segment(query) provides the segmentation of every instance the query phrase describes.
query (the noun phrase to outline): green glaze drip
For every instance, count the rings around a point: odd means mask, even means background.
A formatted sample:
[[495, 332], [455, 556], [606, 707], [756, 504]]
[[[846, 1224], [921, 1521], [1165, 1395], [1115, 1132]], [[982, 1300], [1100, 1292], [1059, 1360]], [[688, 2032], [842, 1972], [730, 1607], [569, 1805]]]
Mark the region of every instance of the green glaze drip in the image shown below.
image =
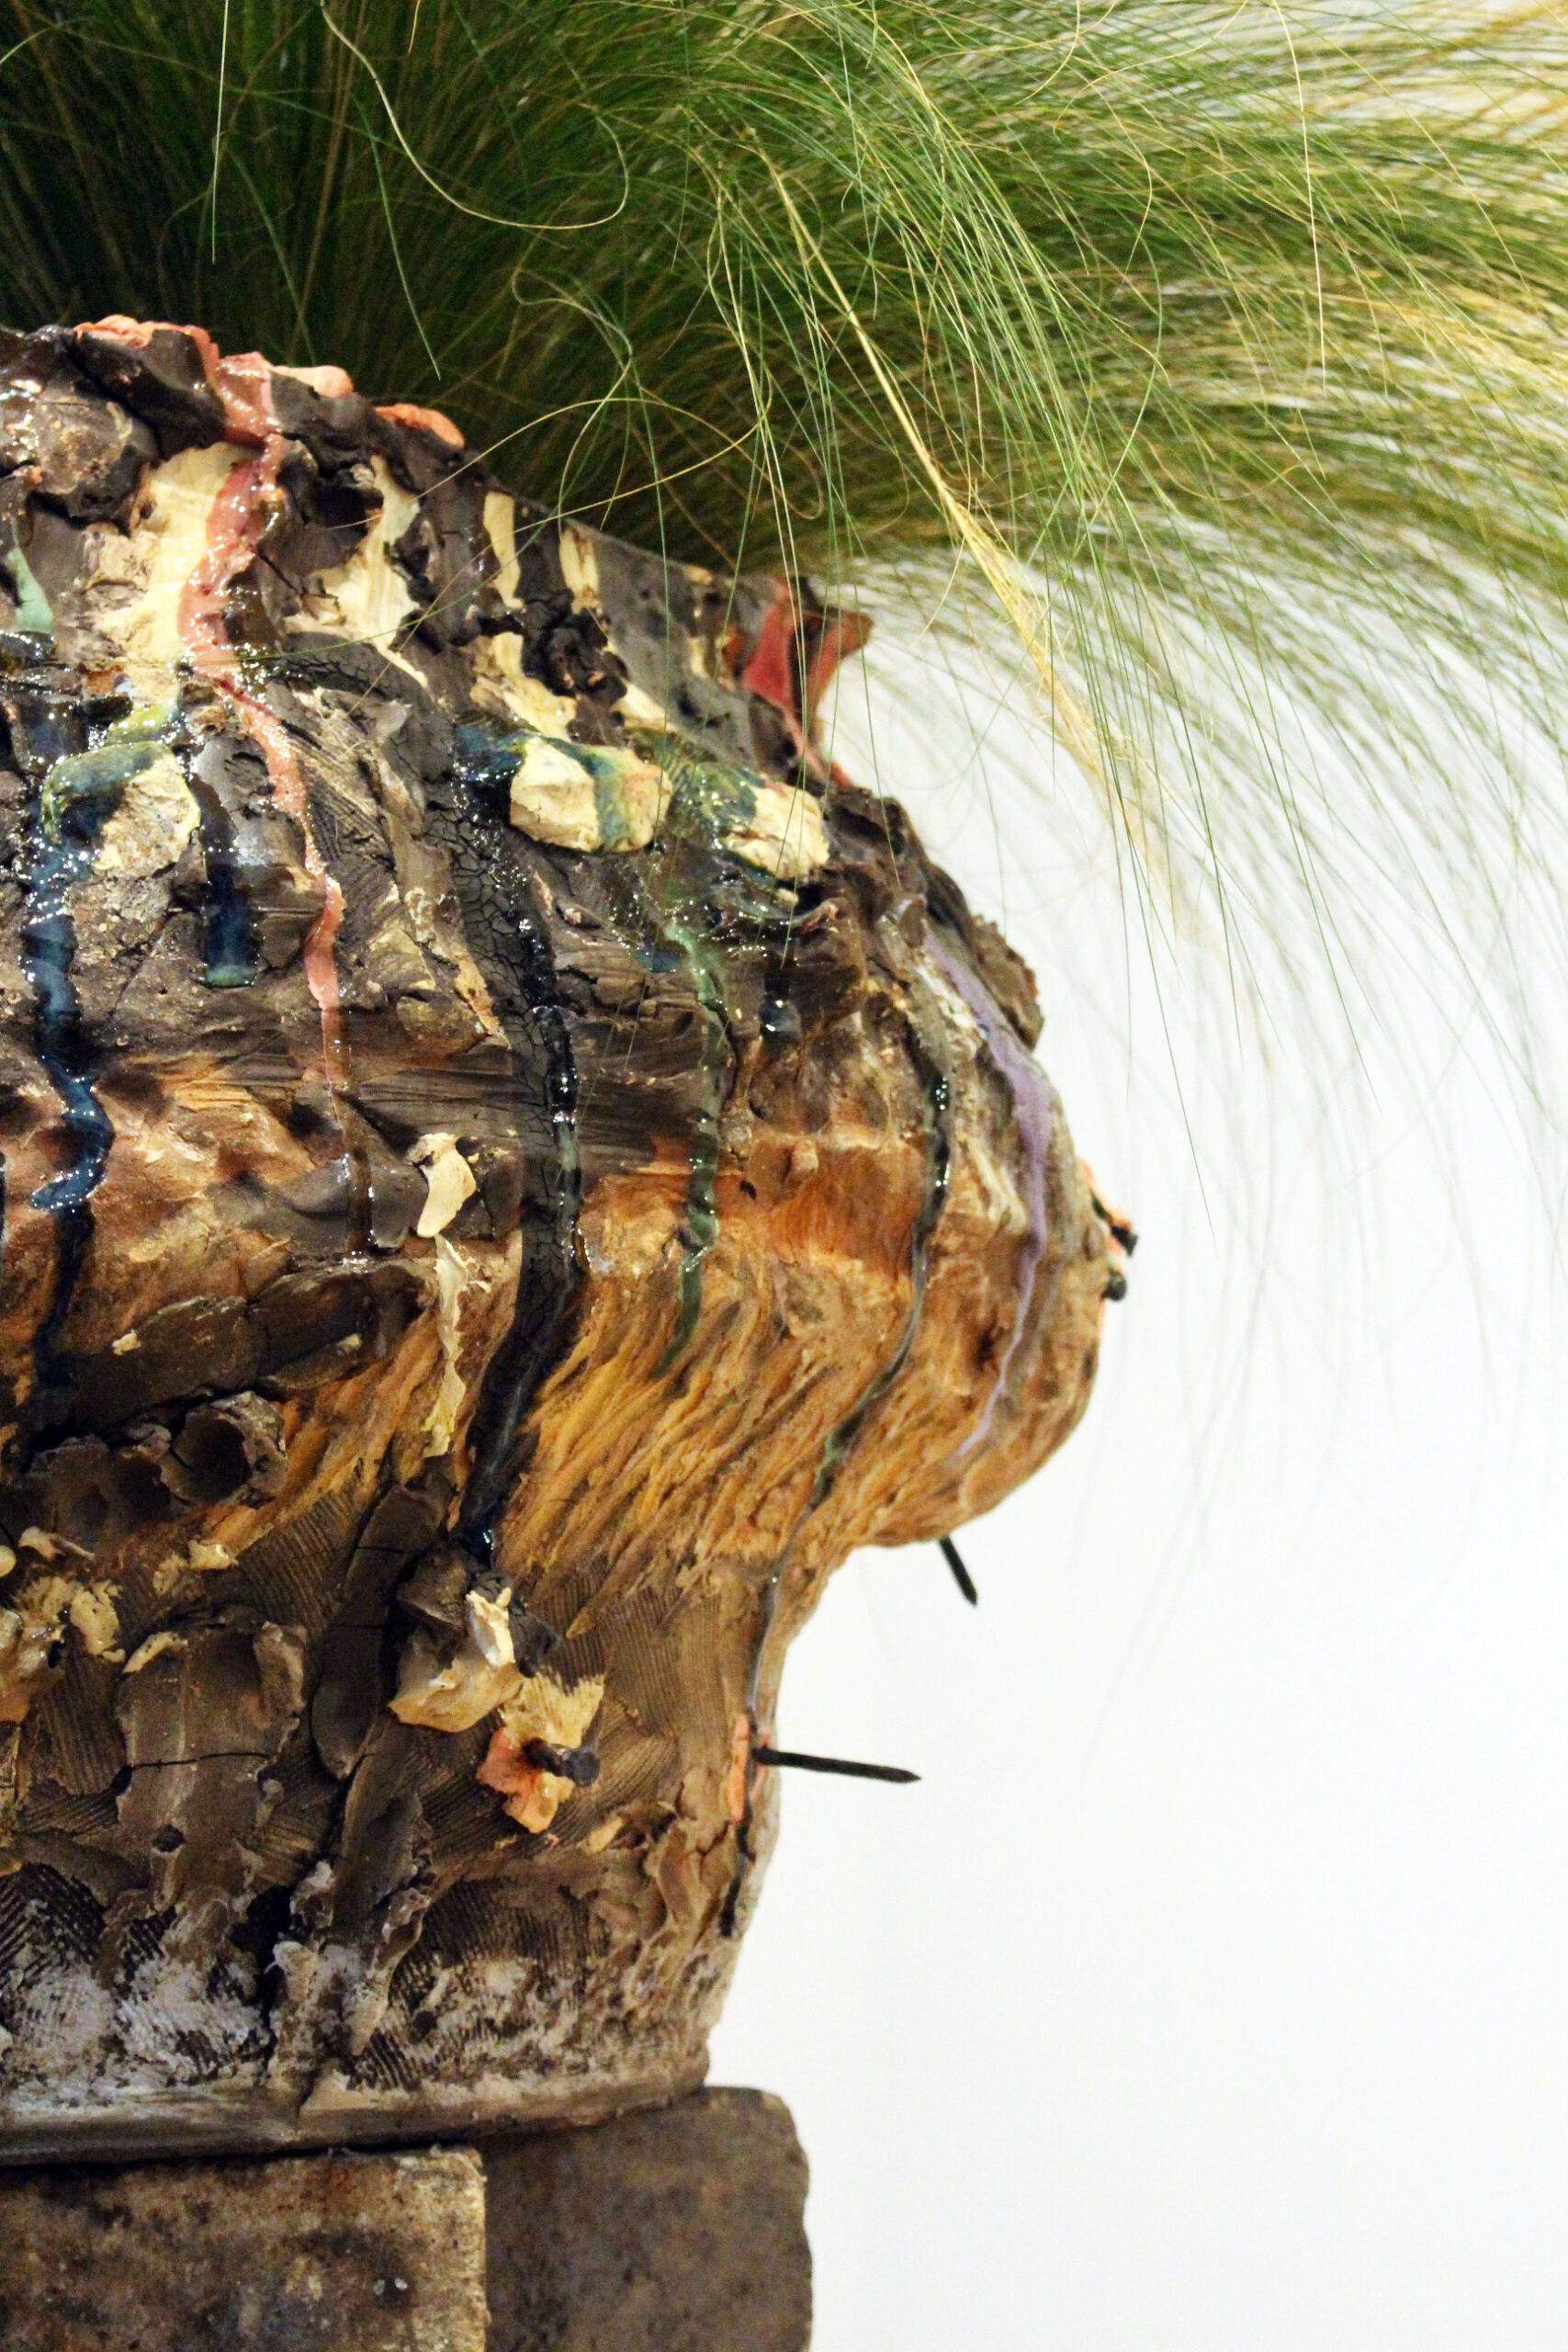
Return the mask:
[[157, 705], [136, 710], [107, 727], [100, 743], [83, 752], [63, 757], [53, 763], [40, 789], [39, 822], [44, 840], [58, 847], [69, 822], [73, 830], [94, 830], [115, 810], [125, 786], [152, 764], [168, 746], [168, 729], [175, 714], [174, 705]]
[[7, 563], [16, 593], [17, 612], [14, 627], [18, 634], [53, 637], [54, 618], [49, 601], [27, 560], [17, 530], [13, 525], [13, 550]]
[[705, 752], [700, 757], [680, 743], [671, 761], [669, 743], [661, 752], [671, 788], [670, 828], [710, 844], [726, 833], [744, 830], [754, 817], [760, 794], [765, 789], [762, 780], [741, 766], [716, 760]]
[[574, 756], [588, 772], [592, 786], [600, 850], [614, 851], [634, 846], [632, 829], [626, 811], [622, 775], [615, 762], [583, 747], [569, 746]]
[[[682, 952], [694, 975], [708, 1030], [704, 1059], [706, 1100], [693, 1146], [683, 1227], [684, 1247], [676, 1328], [657, 1371], [665, 1374], [689, 1344], [701, 1309], [705, 1262], [718, 1237], [718, 1219], [715, 1190], [718, 1154], [717, 1128], [728, 1035], [723, 984], [724, 960], [693, 924], [665, 913], [660, 917], [665, 936]], [[671, 793], [665, 831], [707, 850], [750, 825], [766, 786], [761, 777], [738, 764], [698, 752], [680, 738], [666, 736], [655, 741], [634, 740], [646, 757], [661, 762]], [[922, 1294], [924, 1274], [922, 1248], [918, 1280]], [[854, 1433], [847, 1429], [841, 1442], [846, 1447]], [[887, 1374], [889, 1383], [899, 1367], [896, 1363]]]
[[725, 1004], [710, 948], [683, 922], [665, 918], [665, 935], [683, 952], [694, 977], [705, 1018], [705, 1038], [703, 1058], [704, 1099], [691, 1151], [682, 1229], [683, 1246], [675, 1329], [656, 1369], [660, 1379], [677, 1362], [691, 1340], [701, 1311], [705, 1263], [719, 1235], [716, 1187], [719, 1151], [718, 1123], [728, 1057], [728, 1034]]

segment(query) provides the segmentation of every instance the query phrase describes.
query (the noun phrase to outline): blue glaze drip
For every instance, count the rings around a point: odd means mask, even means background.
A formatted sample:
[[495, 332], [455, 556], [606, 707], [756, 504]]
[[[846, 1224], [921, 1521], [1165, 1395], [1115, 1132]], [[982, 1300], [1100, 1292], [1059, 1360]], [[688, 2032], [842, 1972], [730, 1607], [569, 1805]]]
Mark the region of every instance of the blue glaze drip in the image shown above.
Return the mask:
[[44, 850], [36, 861], [28, 882], [28, 910], [21, 931], [22, 963], [35, 998], [34, 1046], [62, 1103], [73, 1154], [70, 1167], [32, 1192], [30, 1204], [52, 1216], [56, 1232], [56, 1272], [49, 1308], [34, 1335], [35, 1412], [49, 1418], [47, 1400], [61, 1385], [55, 1351], [95, 1230], [90, 1197], [101, 1182], [114, 1138], [113, 1125], [93, 1091], [90, 1046], [83, 1030], [79, 1001], [71, 975], [76, 944], [74, 925], [65, 901], [71, 883], [91, 868], [91, 848], [80, 844]]
[[[35, 1048], [62, 1103], [74, 1154], [70, 1167], [32, 1193], [31, 1205], [60, 1217], [81, 1212], [102, 1181], [114, 1138], [113, 1124], [94, 1092], [92, 1046], [83, 1029], [79, 999], [71, 975], [78, 941], [69, 902], [72, 887], [90, 875], [99, 832], [130, 779], [152, 764], [164, 750], [171, 710], [160, 708], [134, 713], [110, 725], [96, 746], [53, 759], [39, 789], [35, 846], [28, 879], [28, 908], [22, 929], [22, 962], [35, 999]], [[78, 1236], [77, 1256], [86, 1239]]]
[[498, 733], [494, 729], [473, 723], [463, 723], [455, 728], [459, 772], [466, 786], [488, 799], [499, 801], [503, 811], [520, 757], [519, 740]]
[[[260, 967], [254, 916], [248, 904], [236, 888], [228, 896], [210, 887], [204, 908], [205, 944], [204, 983], [216, 989], [254, 986]], [[213, 868], [209, 865], [209, 886]]]
[[240, 882], [231, 822], [212, 795], [196, 794], [201, 811], [201, 837], [207, 884], [202, 908], [204, 936], [204, 984], [216, 989], [253, 986], [262, 967], [254, 913]]
[[242, 866], [236, 853], [234, 820], [210, 777], [205, 773], [206, 756], [200, 753], [183, 759], [186, 783], [199, 811], [200, 836], [206, 885], [201, 908], [204, 945], [204, 984], [216, 989], [246, 987], [257, 980], [262, 966], [258, 931], [254, 910], [241, 877]]
[[[482, 864], [494, 903], [493, 921], [543, 1063], [543, 1096], [556, 1158], [537, 1229], [525, 1216], [524, 1253], [512, 1331], [491, 1367], [469, 1437], [474, 1462], [457, 1532], [481, 1559], [491, 1557], [495, 1523], [509, 1492], [513, 1455], [523, 1417], [558, 1344], [581, 1277], [577, 1231], [583, 1193], [578, 1136], [579, 1080], [571, 1034], [545, 927], [532, 904], [527, 880], [518, 870], [506, 810], [518, 752], [491, 729], [463, 724], [457, 729], [456, 775], [470, 800], [458, 840]], [[432, 815], [439, 815], [440, 797], [432, 795]]]
[[114, 1137], [113, 1125], [95, 1095], [89, 1070], [91, 1053], [82, 1029], [79, 1001], [70, 974], [76, 946], [74, 923], [60, 900], [70, 879], [84, 868], [73, 859], [49, 860], [50, 872], [30, 891], [33, 908], [23, 928], [23, 964], [35, 998], [35, 1039], [39, 1057], [63, 1107], [63, 1123], [76, 1152], [71, 1167], [33, 1192], [30, 1204], [39, 1210], [56, 1213], [83, 1205], [101, 1182]]

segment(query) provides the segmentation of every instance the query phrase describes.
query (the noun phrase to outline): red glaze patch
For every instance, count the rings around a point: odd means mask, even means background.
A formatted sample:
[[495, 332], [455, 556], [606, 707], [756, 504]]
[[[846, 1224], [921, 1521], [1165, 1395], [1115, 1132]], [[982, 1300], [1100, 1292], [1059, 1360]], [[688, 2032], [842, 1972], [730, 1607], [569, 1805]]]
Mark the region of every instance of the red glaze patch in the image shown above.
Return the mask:
[[787, 582], [777, 582], [775, 600], [764, 616], [741, 674], [741, 685], [780, 712], [809, 773], [820, 781], [847, 782], [836, 769], [829, 770], [814, 740], [815, 720], [826, 690], [841, 660], [863, 648], [873, 626], [868, 616], [833, 607], [817, 609], [803, 605]]

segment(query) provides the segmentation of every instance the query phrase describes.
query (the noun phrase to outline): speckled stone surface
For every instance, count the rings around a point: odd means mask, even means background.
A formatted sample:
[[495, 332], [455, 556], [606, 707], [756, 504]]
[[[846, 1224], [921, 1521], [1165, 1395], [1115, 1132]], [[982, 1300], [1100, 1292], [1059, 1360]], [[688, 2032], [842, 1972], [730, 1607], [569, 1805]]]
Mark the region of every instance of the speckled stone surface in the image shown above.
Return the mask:
[[808, 2169], [786, 2107], [754, 2089], [713, 2089], [660, 2110], [625, 2116], [588, 2129], [489, 2139], [482, 2146], [400, 2153], [0, 2172], [0, 2344], [6, 2352], [806, 2352], [811, 2331], [811, 2260], [803, 2221]]
[[0, 2342], [7, 2352], [485, 2352], [484, 2178], [478, 2156], [465, 2148], [393, 2154], [335, 2154], [266, 2163], [165, 2164], [111, 2170], [73, 2168], [0, 2174]]
[[778, 2098], [750, 2089], [712, 2089], [666, 2110], [626, 2117], [587, 2131], [486, 2143], [491, 2352], [805, 2352], [811, 2332], [811, 2262], [803, 2220], [808, 2171], [788, 2109]]

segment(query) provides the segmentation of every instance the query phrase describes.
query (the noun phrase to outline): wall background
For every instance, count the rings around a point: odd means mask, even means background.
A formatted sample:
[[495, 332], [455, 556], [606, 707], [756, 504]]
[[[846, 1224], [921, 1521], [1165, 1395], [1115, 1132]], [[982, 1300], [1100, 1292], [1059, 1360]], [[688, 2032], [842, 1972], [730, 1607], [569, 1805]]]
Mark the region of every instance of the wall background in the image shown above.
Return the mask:
[[[897, 786], [929, 842], [1036, 966], [1048, 1020], [1041, 1048], [1084, 1152], [1143, 1234], [1088, 1422], [1034, 1484], [962, 1539], [983, 1603], [966, 1611], [934, 1549], [856, 1556], [791, 1656], [779, 1724], [785, 1744], [912, 1765], [925, 1779], [910, 1791], [791, 1778], [781, 1844], [714, 2050], [713, 2079], [769, 2086], [789, 2100], [809, 2154], [819, 2352], [1561, 2352], [1568, 2327], [1568, 1622], [1554, 1160], [1540, 1125], [1517, 1118], [1499, 1058], [1401, 949], [1377, 977], [1387, 1023], [1305, 1067], [1277, 1039], [1237, 1038], [1214, 960], [1153, 964], [1076, 787], [1050, 778], [999, 846], [955, 688], [932, 691], [927, 662], [883, 636], [871, 686], [840, 695], [838, 756]], [[989, 727], [983, 757], [994, 772], [1022, 747]]]

